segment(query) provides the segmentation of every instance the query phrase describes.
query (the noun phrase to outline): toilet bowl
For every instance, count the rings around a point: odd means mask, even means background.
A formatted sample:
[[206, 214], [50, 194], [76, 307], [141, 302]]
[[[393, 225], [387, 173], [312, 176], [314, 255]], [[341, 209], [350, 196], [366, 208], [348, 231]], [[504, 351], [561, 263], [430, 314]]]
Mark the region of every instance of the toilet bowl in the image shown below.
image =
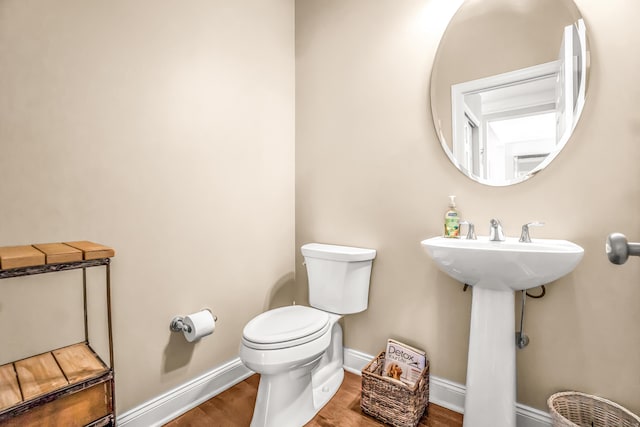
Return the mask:
[[[328, 352], [330, 344], [339, 342], [341, 348], [342, 332], [340, 326], [337, 322], [341, 316], [302, 306], [292, 306], [271, 310], [262, 314], [250, 321], [243, 334], [240, 352], [240, 358], [248, 368], [261, 374], [260, 382], [251, 426], [301, 426], [311, 419], [338, 389], [343, 377], [341, 350]], [[258, 330], [265, 335], [259, 337], [254, 334]]]
[[302, 247], [309, 276], [310, 307], [296, 305], [270, 310], [257, 316], [248, 322], [244, 329], [240, 347], [240, 358], [247, 367], [261, 375], [251, 427], [300, 427], [313, 418], [337, 391], [344, 378], [342, 328], [338, 322], [344, 314], [356, 313], [367, 308], [369, 283], [372, 261], [376, 254], [375, 250], [322, 244], [309, 244]]

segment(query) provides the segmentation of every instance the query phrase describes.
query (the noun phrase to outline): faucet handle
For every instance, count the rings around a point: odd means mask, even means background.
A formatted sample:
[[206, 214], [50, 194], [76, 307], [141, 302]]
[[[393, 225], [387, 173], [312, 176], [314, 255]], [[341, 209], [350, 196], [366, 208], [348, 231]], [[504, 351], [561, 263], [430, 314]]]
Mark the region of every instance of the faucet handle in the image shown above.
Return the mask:
[[470, 222], [465, 220], [466, 221], [460, 221], [459, 224], [462, 225], [468, 225], [468, 231], [466, 237], [466, 239], [473, 240], [477, 240], [477, 237], [476, 237], [474, 224]]
[[505, 241], [506, 239], [501, 222], [498, 219], [494, 218], [490, 220], [490, 236], [489, 240], [492, 241]]
[[529, 227], [534, 226], [542, 226], [546, 223], [542, 222], [534, 221], [536, 222], [531, 222], [523, 225], [522, 228], [522, 232], [520, 237], [519, 242], [531, 243], [530, 233], [529, 231]]

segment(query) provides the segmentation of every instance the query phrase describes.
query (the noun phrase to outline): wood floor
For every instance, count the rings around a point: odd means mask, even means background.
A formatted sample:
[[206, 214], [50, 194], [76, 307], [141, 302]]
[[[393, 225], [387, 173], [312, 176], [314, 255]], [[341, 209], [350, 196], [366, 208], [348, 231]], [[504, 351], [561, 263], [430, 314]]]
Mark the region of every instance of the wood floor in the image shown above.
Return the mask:
[[[250, 423], [256, 398], [259, 376], [255, 375], [238, 384], [165, 425], [165, 427], [247, 427]], [[345, 372], [345, 379], [337, 393], [325, 407], [308, 423], [305, 427], [356, 427], [379, 426], [384, 424], [375, 420], [362, 412], [360, 406], [361, 381], [358, 375]], [[462, 427], [462, 415], [430, 403], [428, 409], [428, 415], [422, 418], [419, 425], [423, 427]]]

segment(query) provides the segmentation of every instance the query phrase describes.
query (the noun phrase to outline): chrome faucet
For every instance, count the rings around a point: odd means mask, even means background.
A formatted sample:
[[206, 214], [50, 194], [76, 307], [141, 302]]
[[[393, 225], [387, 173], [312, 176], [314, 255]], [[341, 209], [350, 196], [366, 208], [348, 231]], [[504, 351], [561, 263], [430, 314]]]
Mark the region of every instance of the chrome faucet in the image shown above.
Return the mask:
[[466, 239], [471, 240], [477, 240], [477, 237], [475, 233], [475, 229], [474, 224], [468, 221], [460, 221], [460, 226], [464, 225], [468, 225], [468, 231], [466, 237]]
[[519, 241], [520, 242], [531, 243], [531, 241], [529, 229], [530, 226], [540, 226], [544, 225], [544, 222], [533, 222], [522, 225], [522, 229], [521, 235]]
[[490, 220], [490, 235], [489, 240], [492, 241], [496, 241], [501, 242], [506, 240], [503, 230], [502, 226], [499, 220], [494, 218]]

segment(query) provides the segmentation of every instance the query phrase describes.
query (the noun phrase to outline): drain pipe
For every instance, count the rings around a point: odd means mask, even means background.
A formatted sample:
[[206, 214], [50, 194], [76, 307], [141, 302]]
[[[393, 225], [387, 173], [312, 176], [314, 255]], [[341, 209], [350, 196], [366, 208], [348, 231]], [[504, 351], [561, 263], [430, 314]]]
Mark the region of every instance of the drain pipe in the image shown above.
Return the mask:
[[528, 336], [524, 332], [524, 327], [525, 309], [527, 293], [526, 290], [521, 291], [522, 298], [521, 309], [520, 330], [516, 334], [516, 344], [519, 349], [523, 349], [529, 344], [529, 340]]

